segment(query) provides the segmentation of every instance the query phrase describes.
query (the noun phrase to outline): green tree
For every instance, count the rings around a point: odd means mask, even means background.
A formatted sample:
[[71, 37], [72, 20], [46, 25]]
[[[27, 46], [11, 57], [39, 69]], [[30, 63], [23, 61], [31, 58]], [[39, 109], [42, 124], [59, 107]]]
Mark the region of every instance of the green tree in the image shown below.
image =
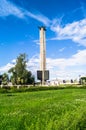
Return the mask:
[[25, 53], [24, 54], [20, 54], [17, 58], [16, 61], [16, 65], [7, 72], [12, 73], [11, 80], [11, 82], [14, 84], [18, 84], [16, 85], [20, 84], [22, 85], [25, 84], [33, 84], [34, 82], [34, 77], [33, 77], [31, 72], [26, 69], [27, 67], [27, 60], [28, 62], [27, 57]]
[[81, 83], [79, 84], [86, 84], [86, 77], [81, 77], [79, 82]]
[[2, 76], [2, 83], [3, 85], [7, 85], [9, 81], [9, 77], [7, 73], [4, 73]]

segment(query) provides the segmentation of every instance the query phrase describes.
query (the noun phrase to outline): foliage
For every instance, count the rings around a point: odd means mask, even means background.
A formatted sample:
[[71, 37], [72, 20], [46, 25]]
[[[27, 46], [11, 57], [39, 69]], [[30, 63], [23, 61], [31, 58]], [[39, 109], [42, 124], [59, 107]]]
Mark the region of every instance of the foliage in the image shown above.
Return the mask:
[[0, 86], [2, 82], [2, 75], [0, 75]]
[[9, 81], [9, 78], [7, 73], [4, 73], [2, 76], [2, 83], [3, 85], [7, 85]]
[[3, 85], [1, 89], [0, 87], [0, 93], [10, 93], [23, 92], [28, 92], [41, 91], [53, 90], [57, 90], [61, 89], [59, 90], [64, 89], [85, 89], [86, 87], [86, 85], [68, 85], [62, 86], [64, 85], [60, 86], [36, 86], [32, 85], [34, 86], [26, 85], [16, 85], [12, 86], [4, 85], [6, 86]]
[[81, 77], [80, 80], [80, 84], [86, 84], [86, 77]]
[[58, 89], [60, 90], [55, 90], [49, 91], [51, 90], [46, 91], [30, 92], [31, 93], [26, 92], [22, 93], [12, 93], [0, 94], [0, 130], [85, 130], [86, 128], [86, 89]]
[[20, 84], [22, 85], [25, 84], [30, 84], [34, 83], [34, 77], [33, 77], [31, 72], [26, 69], [27, 68], [26, 64], [28, 60], [26, 59], [27, 57], [25, 53], [24, 54], [20, 54], [17, 58], [16, 61], [16, 65], [8, 71], [10, 72], [8, 73], [12, 73], [11, 80], [11, 82], [14, 84], [18, 84], [16, 85]]

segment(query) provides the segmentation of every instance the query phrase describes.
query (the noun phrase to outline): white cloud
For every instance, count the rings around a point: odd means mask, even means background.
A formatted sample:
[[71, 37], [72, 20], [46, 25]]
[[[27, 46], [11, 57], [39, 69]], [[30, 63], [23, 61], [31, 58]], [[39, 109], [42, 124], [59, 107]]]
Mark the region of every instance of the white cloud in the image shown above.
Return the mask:
[[0, 67], [0, 72], [1, 74], [5, 72], [8, 72], [9, 69], [15, 66], [11, 63], [8, 63], [7, 65]]
[[31, 72], [36, 73], [37, 70], [39, 70], [39, 58], [38, 54], [36, 55], [35, 55], [31, 58], [30, 59], [27, 64], [27, 69], [33, 71]]
[[43, 23], [44, 25], [48, 26], [50, 24], [50, 20], [45, 16], [38, 12], [37, 13], [33, 13], [22, 8], [18, 7], [11, 2], [6, 0], [0, 0], [0, 17], [5, 17], [11, 15], [13, 15], [19, 18], [25, 19], [24, 18], [30, 17], [38, 21]]
[[86, 50], [79, 50], [75, 55], [71, 55], [73, 56], [67, 59], [66, 58], [56, 59], [48, 58], [47, 61], [47, 65], [50, 70], [51, 76], [51, 78], [57, 78], [55, 77], [60, 78], [75, 78], [79, 76], [80, 75], [84, 74], [86, 77], [86, 71], [85, 73], [86, 69], [86, 66], [85, 68], [86, 64]]
[[52, 65], [53, 68], [57, 66], [58, 67], [61, 69], [63, 69], [69, 66], [71, 67], [72, 66], [77, 66], [86, 65], [86, 50], [79, 50], [75, 55], [71, 55], [73, 56], [67, 59], [66, 58], [54, 59], [48, 58], [47, 60], [48, 68], [50, 66], [51, 67]]
[[56, 38], [51, 39], [54, 40], [55, 39], [59, 40], [63, 40], [70, 39], [75, 42], [80, 44], [81, 45], [86, 46], [86, 19], [84, 19], [82, 20], [68, 24], [67, 24], [63, 27], [62, 28], [60, 24], [59, 26], [58, 22], [57, 25], [55, 22], [55, 25], [53, 24], [52, 23], [51, 30], [53, 30], [56, 34], [57, 35]]
[[[80, 50], [75, 54], [73, 55], [69, 58], [68, 59], [64, 58], [60, 58], [56, 59], [49, 58], [45, 59], [47, 60], [47, 68], [50, 72], [50, 78], [52, 79], [57, 77], [58, 78], [75, 78], [79, 76], [80, 75], [85, 74], [86, 76], [86, 66], [85, 68], [86, 64], [86, 49], [84, 50]], [[33, 73], [35, 76], [38, 69], [39, 71], [40, 67], [39, 58], [38, 54], [36, 55], [31, 58], [30, 59], [27, 64], [27, 69], [33, 72]], [[14, 63], [15, 63], [15, 59], [11, 61], [12, 62], [7, 64], [7, 65], [0, 67], [0, 73], [7, 72], [10, 68], [14, 66], [13, 62]]]
[[[52, 79], [57, 77], [58, 78], [64, 78], [62, 79], [67, 78], [71, 78], [69, 79], [74, 78], [76, 78], [80, 75], [84, 74], [86, 75], [85, 71], [86, 69], [86, 50], [80, 50], [75, 54], [73, 55], [69, 58], [68, 59], [64, 58], [60, 58], [56, 59], [48, 58], [46, 59], [47, 63], [47, 69], [50, 70], [50, 78]], [[28, 64], [28, 70], [30, 69], [35, 75], [36, 73], [36, 71], [39, 70], [40, 66], [39, 59], [38, 55], [33, 56], [29, 61]], [[84, 66], [85, 68], [82, 67]]]
[[66, 70], [58, 70], [54, 71], [52, 70], [50, 71], [50, 75], [51, 79], [66, 79], [64, 80], [70, 79], [68, 80], [73, 79], [77, 79], [78, 81], [80, 74], [82, 76], [86, 76], [86, 72], [85, 74], [83, 69], [79, 70], [68, 70], [70, 71]]
[[17, 59], [13, 59], [10, 63], [8, 63], [5, 65], [1, 67], [0, 68], [0, 72], [1, 74], [5, 72], [8, 72], [9, 69], [15, 66], [16, 60]]
[[49, 25], [51, 21], [45, 16], [40, 13], [32, 13], [28, 11], [24, 14], [34, 19], [43, 23], [44, 25], [49, 26]]
[[12, 3], [6, 0], [0, 0], [0, 15], [1, 17], [6, 16], [13, 15], [20, 18], [24, 18], [24, 14], [23, 11], [20, 11], [22, 10], [17, 7]]
[[50, 19], [39, 12], [35, 11], [36, 12], [31, 12], [19, 7], [18, 7], [11, 2], [6, 0], [0, 0], [0, 17], [4, 17], [3, 16], [5, 17], [11, 15], [13, 15], [19, 18], [23, 18], [21, 19], [27, 18], [29, 17], [34, 19], [40, 22], [41, 22], [48, 27], [50, 27], [52, 31], [54, 31], [56, 33], [56, 37], [51, 39], [52, 40], [57, 40], [55, 39], [59, 40], [70, 39], [75, 42], [80, 44], [81, 45], [86, 46], [86, 19], [85, 19], [78, 21], [68, 24], [67, 24], [63, 27], [62, 28], [61, 23], [63, 16], [59, 19], [54, 19], [51, 21]]

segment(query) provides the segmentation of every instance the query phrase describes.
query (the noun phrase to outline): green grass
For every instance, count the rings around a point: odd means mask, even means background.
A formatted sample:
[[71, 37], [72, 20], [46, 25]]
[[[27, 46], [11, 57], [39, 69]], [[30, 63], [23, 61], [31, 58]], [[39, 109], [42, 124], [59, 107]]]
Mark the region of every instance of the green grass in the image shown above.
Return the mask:
[[18, 93], [20, 92], [10, 93], [0, 93], [0, 130], [86, 130], [86, 89], [82, 89], [80, 88], [78, 89], [75, 88], [71, 89], [64, 89], [52, 90], [40, 91], [30, 92], [26, 92]]

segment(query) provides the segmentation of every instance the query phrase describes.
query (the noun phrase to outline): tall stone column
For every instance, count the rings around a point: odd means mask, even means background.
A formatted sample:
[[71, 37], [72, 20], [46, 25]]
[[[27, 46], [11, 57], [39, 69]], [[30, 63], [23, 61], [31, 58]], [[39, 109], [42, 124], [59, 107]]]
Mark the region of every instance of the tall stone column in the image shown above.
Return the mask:
[[43, 27], [39, 27], [40, 31], [40, 69], [42, 72], [42, 85], [46, 84], [45, 83], [45, 79], [44, 75], [46, 68], [46, 47], [45, 34], [46, 28], [42, 26]]
[[49, 81], [49, 70], [46, 70], [46, 41], [45, 34], [46, 28], [44, 26], [40, 26], [42, 27], [39, 27], [39, 31], [40, 41], [40, 70], [37, 70], [37, 79], [40, 80], [42, 85], [45, 85], [45, 83], [48, 79]]

